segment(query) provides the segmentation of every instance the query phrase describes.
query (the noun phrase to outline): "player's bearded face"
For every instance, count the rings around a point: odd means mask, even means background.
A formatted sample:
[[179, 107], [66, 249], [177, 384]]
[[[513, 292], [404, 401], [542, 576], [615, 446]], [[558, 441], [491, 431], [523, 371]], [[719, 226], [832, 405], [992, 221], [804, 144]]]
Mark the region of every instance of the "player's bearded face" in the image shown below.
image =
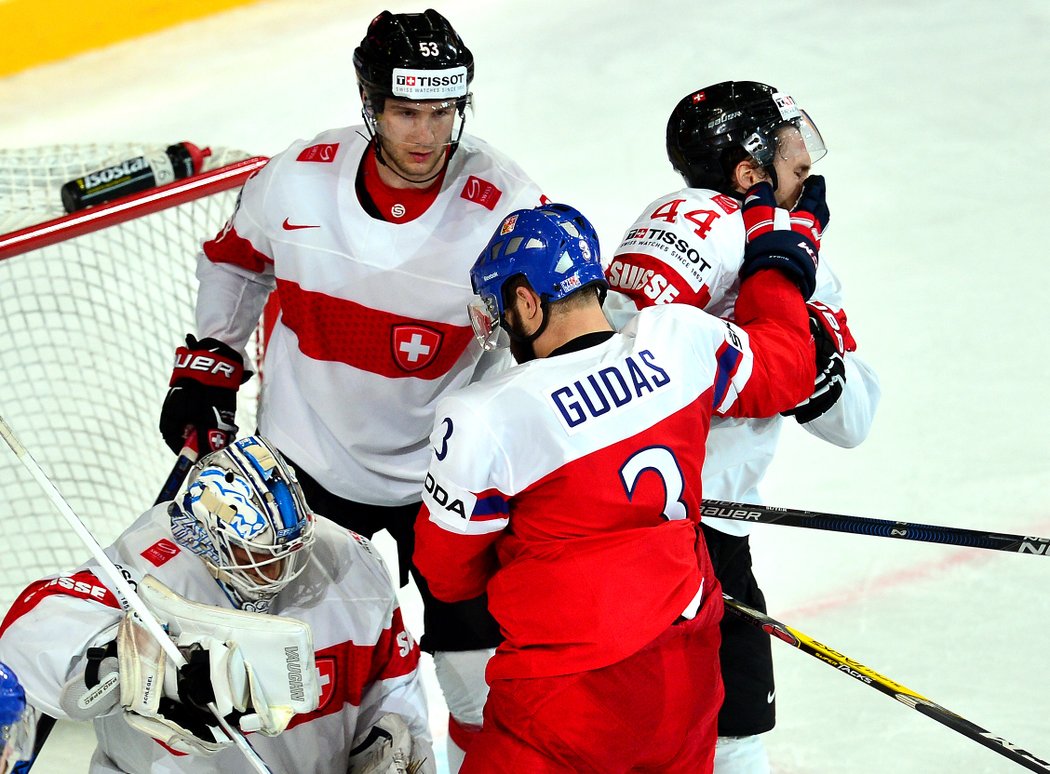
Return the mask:
[[387, 98], [382, 114], [378, 114], [376, 123], [378, 140], [381, 144], [384, 161], [408, 181], [428, 182], [439, 172], [448, 152], [457, 113], [455, 101], [430, 101], [416, 102]]
[[528, 334], [524, 329], [521, 319], [517, 312], [517, 300], [515, 306], [506, 309], [504, 316], [505, 324], [510, 335], [509, 349], [516, 362], [520, 364], [536, 359], [535, 350], [532, 341], [523, 340]]

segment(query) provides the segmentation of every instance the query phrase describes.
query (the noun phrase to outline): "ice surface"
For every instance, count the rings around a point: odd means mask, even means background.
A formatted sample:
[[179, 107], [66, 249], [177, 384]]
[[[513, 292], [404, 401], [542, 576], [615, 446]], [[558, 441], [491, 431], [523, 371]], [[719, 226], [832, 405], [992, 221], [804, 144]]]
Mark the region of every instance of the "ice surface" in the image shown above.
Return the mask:
[[[663, 134], [667, 114], [679, 98], [695, 87], [730, 78], [765, 80], [794, 95], [819, 124], [831, 152], [815, 169], [827, 177], [832, 220], [823, 248], [846, 285], [847, 311], [862, 354], [880, 373], [885, 393], [873, 433], [858, 450], [840, 451], [790, 427], [764, 492], [767, 502], [836, 512], [1038, 535], [1049, 535], [1046, 381], [1050, 373], [1047, 226], [1048, 87], [1050, 69], [1050, 4], [1043, 2], [823, 2], [741, 3], [454, 0], [440, 5], [477, 56], [476, 111], [467, 128], [515, 157], [553, 199], [572, 203], [593, 219], [608, 253], [644, 204], [681, 184], [664, 157]], [[1050, 627], [1045, 591], [1050, 568], [1044, 559], [772, 526], [759, 529], [753, 539], [758, 574], [774, 616], [1036, 754], [1050, 759], [1050, 702], [1044, 659]], [[194, 141], [274, 154], [294, 138], [358, 121], [351, 55], [369, 19], [384, 6], [333, 0], [275, 0], [0, 80], [0, 145], [130, 140]], [[799, 652], [775, 642], [780, 722], [766, 740], [779, 774], [851, 773], [1014, 772], [1016, 765]], [[82, 770], [92, 743], [89, 727], [58, 732], [37, 772]], [[434, 731], [442, 741], [446, 724], [434, 691]], [[418, 600], [407, 598], [409, 620], [418, 620]], [[396, 1], [391, 10], [423, 10]]]

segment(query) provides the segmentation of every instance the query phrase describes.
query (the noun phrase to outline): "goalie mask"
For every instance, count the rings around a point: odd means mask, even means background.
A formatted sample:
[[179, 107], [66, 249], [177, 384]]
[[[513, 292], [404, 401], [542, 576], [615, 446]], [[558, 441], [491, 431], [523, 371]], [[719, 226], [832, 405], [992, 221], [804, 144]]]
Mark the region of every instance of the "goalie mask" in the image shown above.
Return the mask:
[[175, 508], [172, 513], [173, 537], [200, 557], [211, 573], [240, 608], [265, 612], [273, 598], [306, 568], [314, 538], [314, 521], [293, 471], [276, 450], [261, 436], [249, 436], [200, 459], [192, 469], [180, 512]]
[[33, 708], [26, 703], [25, 691], [12, 670], [4, 664], [0, 662], [0, 734], [3, 738], [3, 747], [0, 753], [0, 774], [9, 774], [18, 763], [32, 758], [36, 717]]

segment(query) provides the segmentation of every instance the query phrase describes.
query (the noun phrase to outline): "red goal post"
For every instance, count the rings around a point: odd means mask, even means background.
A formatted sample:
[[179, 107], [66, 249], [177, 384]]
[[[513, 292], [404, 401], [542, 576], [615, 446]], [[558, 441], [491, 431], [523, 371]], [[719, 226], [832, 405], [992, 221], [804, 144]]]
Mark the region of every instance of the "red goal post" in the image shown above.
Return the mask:
[[[175, 460], [158, 433], [157, 423], [175, 348], [193, 328], [196, 256], [202, 242], [218, 233], [232, 212], [240, 185], [268, 159], [228, 150], [215, 151], [200, 174], [72, 214], [64, 214], [59, 193], [62, 184], [95, 169], [156, 149], [155, 145], [110, 144], [0, 150], [0, 412], [101, 542], [106, 545], [150, 505]], [[72, 569], [86, 559], [85, 551], [6, 447], [0, 450], [0, 515], [7, 550], [0, 560], [0, 605], [6, 607], [26, 583], [48, 573]], [[239, 396], [238, 423], [244, 432], [255, 430], [256, 379], [251, 380]]]

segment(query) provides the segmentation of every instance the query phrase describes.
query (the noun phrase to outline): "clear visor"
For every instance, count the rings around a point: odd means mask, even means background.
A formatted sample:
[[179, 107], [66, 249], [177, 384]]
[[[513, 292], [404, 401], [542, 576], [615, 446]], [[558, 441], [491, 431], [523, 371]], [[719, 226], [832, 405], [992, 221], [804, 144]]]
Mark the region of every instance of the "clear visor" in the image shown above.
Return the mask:
[[222, 553], [226, 561], [217, 567], [224, 580], [235, 586], [246, 598], [258, 600], [274, 596], [290, 582], [301, 574], [307, 565], [314, 537], [312, 522], [304, 527], [301, 537], [276, 546], [227, 538]]
[[495, 297], [491, 294], [482, 294], [468, 303], [467, 310], [475, 336], [485, 351], [490, 351], [509, 346], [509, 337], [501, 326], [497, 303]]
[[386, 143], [412, 152], [443, 149], [460, 140], [465, 122], [465, 114], [472, 109], [472, 94], [461, 98], [444, 100], [412, 101], [386, 97], [383, 113], [375, 113], [371, 116], [375, 133], [383, 138]]
[[776, 146], [774, 152], [781, 159], [788, 162], [797, 161], [801, 156], [810, 166], [826, 155], [827, 151], [822, 136], [812, 120], [805, 111], [801, 111], [801, 115], [780, 128], [775, 133]]
[[9, 726], [0, 727], [0, 735], [3, 739], [3, 749], [0, 753], [0, 774], [9, 774], [17, 763], [30, 760], [32, 754], [36, 723], [36, 712], [31, 706], [27, 705], [19, 721]]

